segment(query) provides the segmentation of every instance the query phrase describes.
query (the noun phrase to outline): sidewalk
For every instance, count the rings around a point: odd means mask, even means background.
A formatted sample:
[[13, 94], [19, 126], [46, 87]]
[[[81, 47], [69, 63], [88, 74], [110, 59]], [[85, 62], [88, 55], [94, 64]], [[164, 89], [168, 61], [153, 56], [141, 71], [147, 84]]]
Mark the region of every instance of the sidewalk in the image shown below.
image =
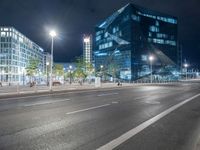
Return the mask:
[[[15, 96], [13, 95], [19, 96], [35, 94], [35, 93], [40, 94], [45, 94], [61, 92], [68, 91], [77, 91], [97, 89], [110, 88], [116, 88], [120, 86], [117, 86], [117, 83], [103, 83], [102, 82], [101, 87], [95, 87], [94, 83], [91, 84], [85, 83], [82, 85], [74, 83], [70, 85], [71, 84], [69, 84], [57, 86], [53, 86], [52, 89], [51, 93], [50, 90], [48, 86], [37, 86], [33, 87], [25, 86], [18, 86], [20, 87], [14, 86], [8, 86], [0, 87], [0, 98], [10, 96]], [[131, 83], [123, 83], [123, 87], [125, 87], [130, 86], [128, 87], [135, 85]]]
[[[88, 84], [90, 83], [85, 83], [82, 85], [81, 85], [77, 83], [72, 83], [74, 84], [67, 84], [58, 86], [54, 86], [52, 87], [52, 91], [50, 91], [49, 87], [45, 85], [41, 85], [32, 87], [26, 86], [6, 86], [0, 87], [0, 98], [4, 98], [9, 97], [18, 96], [33, 95], [37, 93], [37, 95], [46, 94], [51, 94], [66, 92], [76, 91], [91, 90], [95, 90], [107, 88], [117, 88], [121, 87], [121, 86], [118, 86], [117, 83], [102, 83], [100, 87], [95, 87], [95, 85], [94, 83]], [[184, 81], [174, 82], [156, 83], [123, 83], [122, 82], [122, 87], [129, 87], [144, 86], [152, 85], [156, 86], [161, 85], [177, 85], [181, 83], [195, 81], [193, 80], [187, 80], [189, 81], [182, 80]], [[196, 81], [200, 81], [199, 78], [198, 80], [194, 80]]]

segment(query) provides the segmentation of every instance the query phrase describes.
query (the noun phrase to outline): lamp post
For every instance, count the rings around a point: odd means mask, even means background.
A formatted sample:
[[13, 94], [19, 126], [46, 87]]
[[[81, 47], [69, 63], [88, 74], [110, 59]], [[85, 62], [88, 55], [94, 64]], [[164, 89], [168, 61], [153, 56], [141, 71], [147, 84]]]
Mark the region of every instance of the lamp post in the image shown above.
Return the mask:
[[2, 81], [4, 81], [4, 78], [5, 72], [6, 71], [2, 70]]
[[187, 77], [188, 79], [187, 74], [187, 69], [189, 65], [186, 63], [184, 64], [185, 70], [186, 75], [185, 73], [186, 77], [186, 81], [187, 81]]
[[70, 85], [71, 83], [71, 72], [72, 66], [70, 64], [69, 68], [70, 72]]
[[53, 51], [54, 37], [56, 36], [56, 32], [53, 30], [51, 31], [50, 31], [49, 35], [50, 35], [52, 40], [51, 43], [51, 57], [50, 70], [50, 91], [52, 91], [52, 75], [53, 61]]
[[25, 84], [25, 70], [26, 69], [22, 68], [23, 78], [23, 87]]
[[49, 62], [46, 62], [46, 75], [47, 79], [46, 77], [47, 85], [48, 86], [49, 85], [48, 76], [48, 70]]
[[102, 71], [104, 66], [102, 64], [100, 67], [101, 77], [101, 81], [103, 77], [103, 71]]
[[153, 71], [152, 67], [152, 63], [154, 59], [155, 58], [151, 55], [150, 54], [149, 58], [151, 69], [151, 84], [153, 80], [152, 71]]

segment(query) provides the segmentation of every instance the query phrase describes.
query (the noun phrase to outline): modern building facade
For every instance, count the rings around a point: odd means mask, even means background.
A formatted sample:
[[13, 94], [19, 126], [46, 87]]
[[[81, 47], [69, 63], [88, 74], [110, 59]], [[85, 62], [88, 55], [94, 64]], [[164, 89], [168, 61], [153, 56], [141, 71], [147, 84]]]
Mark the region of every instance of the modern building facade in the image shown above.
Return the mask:
[[[142, 78], [147, 77], [152, 73], [154, 74], [154, 78], [176, 78], [177, 64], [178, 59], [177, 44], [177, 28], [178, 30], [177, 18], [172, 16], [160, 13], [147, 9], [141, 7], [133, 4], [128, 4], [117, 11], [112, 15], [102, 22], [96, 26], [95, 44], [94, 51], [95, 67], [97, 71], [101, 70], [101, 66], [105, 69], [114, 68], [116, 71], [116, 76], [124, 80], [137, 80]], [[154, 58], [152, 64], [153, 66], [151, 71], [149, 57], [151, 54]]]
[[44, 72], [47, 72], [45, 73], [49, 72], [50, 65], [51, 61], [51, 54], [47, 52], [44, 52], [43, 55], [43, 68]]
[[92, 42], [93, 42], [92, 39], [92, 35], [84, 35], [83, 38], [83, 57], [87, 64], [88, 63], [92, 63], [92, 45], [93, 47]]
[[40, 73], [44, 71], [44, 56], [43, 54], [44, 50], [39, 46], [24, 35], [12, 27], [0, 27], [0, 80], [1, 82], [14, 83], [18, 83], [23, 84], [26, 80], [26, 68], [29, 63], [30, 58], [31, 59], [38, 59], [39, 61], [38, 74], [40, 71]]

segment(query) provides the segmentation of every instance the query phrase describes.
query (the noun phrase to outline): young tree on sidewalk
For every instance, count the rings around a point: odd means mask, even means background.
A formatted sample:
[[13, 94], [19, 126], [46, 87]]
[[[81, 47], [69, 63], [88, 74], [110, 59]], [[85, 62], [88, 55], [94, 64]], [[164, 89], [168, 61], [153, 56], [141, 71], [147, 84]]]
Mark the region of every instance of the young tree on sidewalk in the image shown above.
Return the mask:
[[39, 65], [39, 60], [37, 59], [30, 59], [29, 62], [28, 66], [26, 68], [27, 76], [29, 76], [30, 87], [31, 85], [32, 87], [32, 85], [35, 81], [34, 80], [34, 76], [37, 72]]

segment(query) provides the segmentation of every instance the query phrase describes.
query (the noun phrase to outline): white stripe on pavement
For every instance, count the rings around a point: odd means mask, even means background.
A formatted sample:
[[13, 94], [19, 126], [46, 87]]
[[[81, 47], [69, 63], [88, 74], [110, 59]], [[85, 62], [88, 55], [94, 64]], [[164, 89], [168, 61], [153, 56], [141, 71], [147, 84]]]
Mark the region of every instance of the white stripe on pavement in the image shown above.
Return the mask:
[[119, 137], [113, 140], [97, 149], [98, 150], [111, 150], [117, 147], [134, 136], [145, 129], [146, 128], [150, 126], [151, 125], [164, 117], [180, 107], [196, 98], [200, 96], [200, 93], [196, 95], [181, 102], [175, 105], [161, 113], [154, 117], [144, 122], [138, 126], [130, 130]]
[[84, 109], [71, 112], [65, 113], [68, 115], [69, 115], [82, 112], [91, 110], [100, 108], [105, 107], [111, 105], [109, 104], [104, 104], [106, 105], [102, 105], [88, 108]]
[[71, 100], [69, 99], [65, 99], [61, 100], [48, 101], [44, 102], [46, 101], [42, 102], [38, 102], [37, 104], [37, 102], [29, 104], [22, 105], [24, 106], [22, 107], [27, 107], [40, 105], [51, 104], [60, 102], [69, 101]]
[[105, 93], [97, 95], [99, 97], [104, 96], [117, 95], [120, 93]]

